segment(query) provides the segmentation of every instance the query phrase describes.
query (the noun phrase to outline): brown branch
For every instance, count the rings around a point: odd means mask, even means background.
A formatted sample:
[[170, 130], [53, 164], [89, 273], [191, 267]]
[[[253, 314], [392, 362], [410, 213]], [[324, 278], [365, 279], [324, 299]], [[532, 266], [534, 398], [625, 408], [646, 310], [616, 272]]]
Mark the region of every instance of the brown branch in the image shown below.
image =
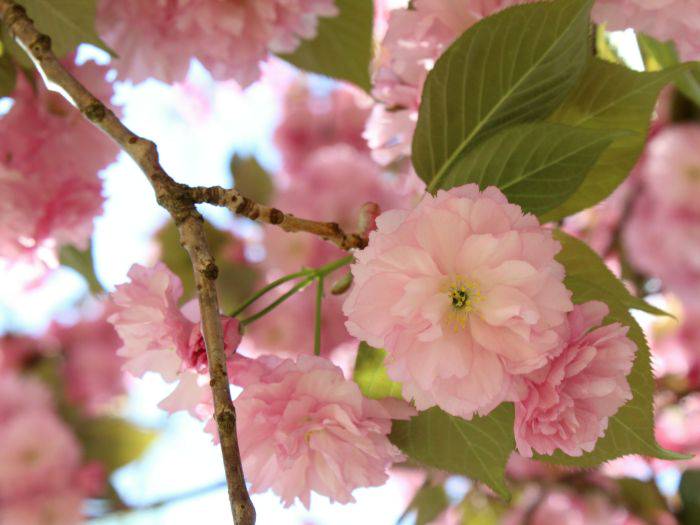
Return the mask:
[[242, 195], [235, 189], [225, 189], [219, 186], [212, 187], [199, 187], [189, 188], [189, 194], [192, 200], [197, 203], [206, 203], [227, 208], [234, 213], [259, 222], [277, 226], [288, 232], [305, 232], [313, 234], [334, 243], [343, 250], [366, 247], [367, 237], [356, 233], [345, 233], [336, 222], [321, 222], [300, 218], [277, 209], [257, 203]]
[[169, 212], [178, 227], [181, 243], [188, 253], [192, 263], [198, 294], [215, 408], [215, 417], [218, 427], [231, 507], [235, 523], [241, 525], [252, 525], [255, 521], [255, 511], [247, 491], [241, 464], [236, 431], [236, 415], [230, 394], [217, 294], [215, 284], [218, 270], [207, 243], [203, 228], [203, 219], [196, 209], [188, 188], [175, 182], [161, 167], [155, 144], [134, 134], [99, 100], [94, 96], [65, 69], [51, 50], [51, 38], [37, 31], [24, 8], [10, 0], [0, 0], [0, 16], [16, 40], [29, 55], [43, 76], [48, 88], [60, 92], [69, 100], [94, 124], [119, 144], [141, 168], [153, 187], [159, 204]]

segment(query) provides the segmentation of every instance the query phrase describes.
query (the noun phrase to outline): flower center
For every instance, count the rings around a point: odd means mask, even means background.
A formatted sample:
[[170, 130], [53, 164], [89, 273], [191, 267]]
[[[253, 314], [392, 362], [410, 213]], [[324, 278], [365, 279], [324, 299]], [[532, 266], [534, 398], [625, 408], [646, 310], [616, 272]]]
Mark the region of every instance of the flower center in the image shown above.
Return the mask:
[[687, 168], [686, 173], [688, 177], [689, 178], [690, 178], [692, 182], [696, 182], [700, 181], [700, 166], [691, 166]]
[[463, 286], [460, 288], [451, 288], [449, 294], [451, 298], [453, 307], [459, 310], [465, 308], [469, 302], [469, 291]]
[[445, 319], [446, 323], [454, 328], [455, 331], [465, 327], [470, 312], [474, 310], [476, 304], [482, 300], [478, 284], [462, 277], [458, 276], [449, 282], [445, 290], [451, 302], [451, 307]]

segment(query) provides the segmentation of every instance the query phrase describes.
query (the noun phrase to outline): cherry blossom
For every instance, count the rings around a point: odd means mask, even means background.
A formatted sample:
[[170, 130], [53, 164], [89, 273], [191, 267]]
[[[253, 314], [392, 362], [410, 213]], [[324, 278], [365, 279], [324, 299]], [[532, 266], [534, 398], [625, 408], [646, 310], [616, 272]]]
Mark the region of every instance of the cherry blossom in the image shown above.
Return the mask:
[[[106, 137], [94, 131], [94, 127], [60, 95], [47, 91], [40, 81], [35, 87], [20, 74], [12, 97], [14, 102], [9, 112], [0, 118], [0, 195], [13, 195], [13, 199], [0, 199], [0, 219], [4, 227], [0, 230], [0, 257], [29, 261], [39, 258], [47, 263], [55, 264], [55, 247], [65, 244], [71, 244], [84, 249], [93, 230], [93, 220], [102, 210], [102, 183], [96, 174], [115, 160], [119, 148]], [[90, 62], [77, 67], [70, 56], [65, 62], [66, 67], [101, 99], [107, 101], [111, 98], [112, 88], [104, 79], [106, 68]], [[80, 144], [82, 153], [77, 156], [74, 151], [73, 144]]]
[[309, 156], [325, 146], [345, 144], [361, 152], [367, 151], [367, 146], [362, 136], [363, 130], [370, 111], [370, 99], [364, 94], [352, 88], [340, 88], [323, 97], [314, 96], [307, 84], [293, 83], [285, 93], [281, 120], [274, 134], [274, 139], [282, 155], [285, 171], [296, 172], [301, 168]]
[[66, 395], [71, 402], [82, 406], [89, 414], [96, 414], [109, 402], [117, 396], [126, 393], [121, 369], [124, 360], [116, 353], [120, 345], [120, 340], [113, 326], [102, 316], [93, 320], [86, 319], [70, 326], [55, 324], [50, 328], [48, 337], [51, 342], [60, 346], [64, 361], [62, 372], [65, 379]]
[[392, 463], [404, 460], [403, 454], [387, 439], [392, 419], [408, 419], [414, 412], [409, 406], [395, 399], [380, 401], [364, 398], [356, 384], [345, 379], [340, 369], [325, 359], [312, 356], [300, 356], [296, 361], [266, 356], [253, 360], [235, 360], [231, 376], [244, 389], [235, 401], [240, 434], [239, 441], [243, 465], [254, 494], [272, 489], [288, 507], [298, 498], [308, 509], [311, 490], [340, 503], [353, 502], [352, 492], [355, 488], [382, 485], [388, 478], [386, 470]]
[[414, 210], [393, 210], [379, 215], [377, 231], [371, 233], [368, 247], [356, 254], [356, 263], [352, 267], [355, 283], [344, 305], [348, 330], [354, 336], [388, 352], [386, 363], [389, 377], [403, 384], [403, 397], [414, 400], [419, 411], [437, 405], [452, 414], [471, 419], [474, 413], [485, 414], [509, 397], [513, 379], [544, 366], [552, 354], [557, 352], [560, 339], [557, 329], [566, 321], [566, 313], [572, 309], [570, 294], [563, 285], [564, 268], [553, 259], [561, 247], [532, 215], [525, 215], [518, 206], [510, 204], [498, 189], [491, 187], [482, 192], [473, 184], [425, 196]]
[[266, 59], [269, 52], [292, 53], [304, 39], [312, 39], [316, 34], [319, 17], [333, 17], [339, 13], [333, 0], [244, 0], [233, 2], [218, 0], [160, 0], [145, 2], [138, 0], [100, 0], [97, 19], [98, 31], [105, 41], [117, 50], [120, 57], [114, 63], [121, 78], [139, 82], [151, 77], [170, 83], [185, 79], [192, 58], [199, 60], [209, 71], [216, 80], [234, 79], [245, 87], [259, 78], [261, 61]]
[[[176, 379], [179, 371], [190, 369], [200, 373], [206, 373], [207, 362], [205, 345], [201, 331], [199, 308], [195, 300], [180, 308], [178, 304], [183, 292], [182, 282], [160, 261], [152, 269], [135, 264], [128, 273], [131, 283], [118, 285], [110, 297], [116, 310], [108, 319], [114, 326], [122, 341], [118, 354], [128, 358], [124, 368], [138, 377], [149, 371], [158, 372], [167, 382]], [[241, 340], [238, 320], [222, 315], [221, 319], [226, 352], [230, 358]]]
[[594, 301], [575, 306], [569, 315], [568, 332], [559, 354], [542, 368], [528, 374], [520, 388], [524, 391], [516, 404], [515, 435], [519, 452], [530, 458], [533, 448], [537, 453], [551, 455], [557, 448], [571, 456], [579, 456], [584, 452], [592, 451], [598, 439], [603, 436], [608, 425], [608, 420], [624, 403], [633, 397], [626, 378], [632, 368], [636, 346], [626, 335], [628, 329], [617, 323], [600, 326], [609, 309], [604, 303]]

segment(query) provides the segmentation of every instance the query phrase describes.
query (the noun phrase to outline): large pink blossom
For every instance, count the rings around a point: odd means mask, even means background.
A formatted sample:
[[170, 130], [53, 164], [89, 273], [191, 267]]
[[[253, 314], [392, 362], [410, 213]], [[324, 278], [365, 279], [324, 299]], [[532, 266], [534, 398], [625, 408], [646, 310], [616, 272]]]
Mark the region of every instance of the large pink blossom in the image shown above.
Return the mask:
[[[56, 245], [71, 244], [84, 248], [92, 232], [94, 219], [102, 210], [102, 183], [96, 174], [116, 158], [118, 148], [105, 136], [96, 132], [92, 124], [58, 94], [48, 92], [39, 78], [34, 86], [19, 74], [17, 86], [12, 95], [14, 102], [9, 112], [0, 118], [0, 195], [13, 195], [0, 201], [0, 256], [14, 260], [40, 257], [50, 261]], [[107, 103], [112, 95], [112, 86], [104, 80], [106, 69], [93, 63], [76, 66], [68, 59], [65, 66], [94, 93]]]
[[609, 420], [632, 395], [627, 379], [633, 364], [636, 346], [626, 335], [628, 329], [617, 323], [601, 326], [602, 319], [610, 312], [604, 303], [594, 301], [575, 306], [570, 314], [563, 345], [559, 354], [542, 368], [531, 373], [524, 380], [521, 399], [516, 402], [515, 429], [516, 442], [520, 453], [529, 457], [534, 449], [537, 453], [551, 455], [557, 448], [571, 456], [579, 456], [584, 452], [592, 451], [598, 439], [604, 435]]
[[97, 21], [98, 31], [106, 42], [116, 49], [120, 57], [114, 62], [120, 77], [139, 82], [151, 77], [171, 83], [185, 78], [192, 58], [198, 59], [217, 80], [234, 79], [246, 87], [260, 76], [259, 62], [267, 58], [269, 52], [289, 53], [295, 50], [303, 39], [312, 39], [316, 34], [319, 17], [332, 17], [339, 13], [333, 0], [167, 0], [100, 0]]
[[108, 319], [114, 326], [123, 343], [118, 353], [127, 359], [124, 369], [139, 377], [148, 371], [159, 372], [166, 381], [174, 381], [182, 367], [182, 360], [178, 353], [187, 348], [194, 323], [185, 317], [178, 304], [183, 293], [182, 282], [162, 262], [151, 268], [133, 265], [128, 274], [131, 282], [117, 286], [111, 297], [116, 310]]
[[662, 41], [673, 40], [683, 60], [697, 60], [700, 56], [700, 36], [697, 29], [700, 25], [700, 4], [694, 0], [597, 0], [593, 10], [593, 17], [595, 21], [606, 24], [608, 30], [622, 30], [630, 27], [636, 30], [650, 35]]
[[525, 215], [518, 206], [509, 203], [497, 188], [491, 186], [481, 193], [475, 183], [425, 197], [413, 210], [391, 210], [377, 218], [378, 230], [370, 234], [369, 246], [356, 254], [357, 263], [352, 266], [355, 283], [344, 305], [349, 333], [373, 346], [387, 349], [387, 370], [392, 379], [403, 383], [403, 394], [406, 399], [413, 399], [420, 410], [436, 405], [455, 415], [470, 419], [476, 411], [484, 415], [509, 396], [512, 379], [542, 367], [557, 349], [561, 339], [556, 330], [566, 321], [566, 313], [572, 309], [570, 294], [563, 285], [564, 268], [553, 259], [561, 247], [531, 214]]
[[388, 478], [386, 470], [393, 463], [403, 460], [403, 454], [387, 439], [392, 419], [407, 419], [415, 412], [407, 405], [394, 399], [379, 401], [364, 398], [356, 384], [344, 378], [341, 370], [325, 359], [312, 356], [300, 356], [297, 361], [266, 356], [253, 361], [241, 358], [233, 363], [232, 380], [244, 388], [235, 401], [240, 432], [239, 441], [243, 465], [254, 494], [271, 489], [278, 494], [287, 507], [297, 498], [308, 508], [311, 490], [341, 503], [353, 502], [352, 492], [355, 488], [382, 485]]
[[[207, 368], [206, 350], [201, 332], [198, 303], [191, 302], [180, 308], [179, 303], [183, 293], [182, 281], [163, 264], [159, 262], [152, 269], [137, 264], [133, 265], [128, 274], [131, 282], [117, 286], [110, 298], [116, 310], [108, 319], [114, 326], [123, 343], [118, 354], [128, 359], [124, 368], [138, 377], [149, 371], [157, 372], [167, 381], [174, 381], [184, 369], [206, 374]], [[230, 357], [240, 342], [238, 322], [225, 316], [221, 316], [226, 351]]]

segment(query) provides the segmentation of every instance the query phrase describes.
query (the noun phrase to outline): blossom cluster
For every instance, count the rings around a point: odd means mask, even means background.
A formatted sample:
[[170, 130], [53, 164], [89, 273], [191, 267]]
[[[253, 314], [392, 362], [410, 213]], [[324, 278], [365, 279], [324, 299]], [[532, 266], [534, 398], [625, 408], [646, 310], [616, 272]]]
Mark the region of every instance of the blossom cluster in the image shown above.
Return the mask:
[[160, 0], [145, 2], [138, 0], [100, 0], [97, 19], [98, 30], [103, 39], [118, 51], [120, 57], [114, 64], [121, 78], [140, 82], [152, 77], [169, 83], [184, 80], [193, 58], [201, 62], [217, 80], [234, 79], [245, 87], [259, 78], [261, 61], [265, 60], [270, 52], [291, 54], [303, 40], [312, 38], [316, 35], [319, 18], [337, 16], [338, 10], [333, 0], [241, 0], [233, 2], [221, 0]]
[[[102, 462], [86, 460], [74, 424], [92, 424], [92, 418], [105, 413], [106, 407], [125, 392], [121, 371], [122, 360], [116, 355], [118, 339], [112, 327], [103, 317], [87, 318], [72, 325], [53, 324], [42, 337], [5, 335], [0, 341], [0, 470], [0, 523], [11, 525], [44, 525], [76, 525], [83, 522], [84, 499], [101, 496], [105, 488], [106, 470]], [[73, 414], [70, 423], [62, 417], [67, 409]], [[52, 376], [51, 387], [38, 378]], [[62, 400], [61, 408], [54, 403], [53, 395]], [[32, 374], [35, 369], [42, 370], [43, 374]]]
[[[95, 132], [93, 126], [60, 95], [47, 91], [37, 73], [35, 84], [22, 75], [18, 76], [11, 109], [0, 118], [0, 194], [13, 196], [0, 200], [0, 217], [3, 227], [0, 231], [0, 258], [55, 264], [57, 246], [71, 244], [84, 249], [92, 233], [94, 218], [102, 212], [102, 183], [96, 174], [116, 159], [118, 148], [107, 137]], [[78, 66], [73, 63], [73, 56], [65, 61], [66, 67], [97, 96], [106, 101], [112, 97], [112, 86], [105, 81], [106, 68], [91, 62]], [[73, 144], [80, 144], [82, 153], [76, 156]]]
[[551, 454], [557, 447], [572, 456], [591, 451], [607, 427], [608, 419], [632, 396], [626, 377], [631, 370], [636, 347], [626, 336], [627, 329], [617, 323], [600, 326], [609, 309], [597, 301], [574, 306], [563, 283], [564, 269], [554, 258], [560, 246], [532, 215], [523, 214], [518, 206], [510, 204], [495, 186], [481, 191], [473, 184], [424, 197], [413, 210], [391, 210], [377, 217], [377, 230], [371, 233], [368, 247], [357, 254], [352, 270], [356, 282], [344, 305], [349, 333], [388, 352], [386, 363], [389, 376], [403, 385], [403, 396], [421, 410], [437, 405], [448, 413], [468, 419], [487, 414], [503, 401], [516, 401], [516, 440], [521, 454]]

